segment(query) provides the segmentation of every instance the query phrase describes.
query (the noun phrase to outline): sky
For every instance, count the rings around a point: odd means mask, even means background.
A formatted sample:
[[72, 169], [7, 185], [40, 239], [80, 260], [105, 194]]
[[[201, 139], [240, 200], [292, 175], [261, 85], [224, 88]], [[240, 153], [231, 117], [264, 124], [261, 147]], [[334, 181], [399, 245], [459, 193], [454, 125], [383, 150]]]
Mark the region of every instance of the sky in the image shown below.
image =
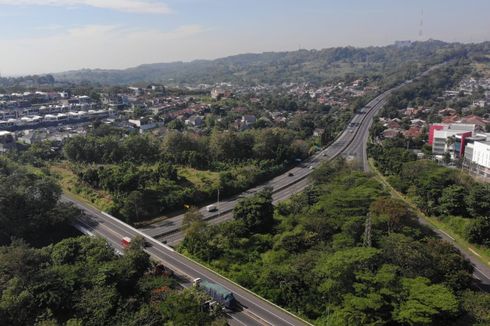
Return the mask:
[[[478, 42], [490, 40], [490, 0], [279, 0], [0, 0], [0, 74], [4, 76], [49, 73], [86, 68], [119, 69], [149, 63], [211, 59], [242, 53], [307, 49], [318, 49], [339, 46], [380, 46], [392, 43], [396, 40], [426, 40], [431, 38], [452, 42]], [[421, 22], [423, 18], [423, 33], [420, 37]]]

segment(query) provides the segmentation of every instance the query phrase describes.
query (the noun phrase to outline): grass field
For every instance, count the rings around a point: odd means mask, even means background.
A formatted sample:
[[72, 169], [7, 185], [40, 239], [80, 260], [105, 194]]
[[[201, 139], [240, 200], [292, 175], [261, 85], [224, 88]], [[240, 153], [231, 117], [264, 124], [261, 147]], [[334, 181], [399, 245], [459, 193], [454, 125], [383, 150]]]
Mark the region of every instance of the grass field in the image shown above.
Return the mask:
[[107, 192], [100, 190], [96, 190], [80, 182], [77, 177], [68, 166], [67, 163], [61, 162], [50, 166], [50, 172], [56, 176], [63, 191], [78, 200], [89, 203], [103, 211], [107, 211], [112, 205], [112, 196]]
[[193, 183], [198, 190], [205, 192], [210, 190], [210, 189], [214, 190], [218, 189], [219, 185], [219, 173], [217, 172], [205, 171], [182, 167], [177, 170], [179, 175], [186, 178], [189, 182]]

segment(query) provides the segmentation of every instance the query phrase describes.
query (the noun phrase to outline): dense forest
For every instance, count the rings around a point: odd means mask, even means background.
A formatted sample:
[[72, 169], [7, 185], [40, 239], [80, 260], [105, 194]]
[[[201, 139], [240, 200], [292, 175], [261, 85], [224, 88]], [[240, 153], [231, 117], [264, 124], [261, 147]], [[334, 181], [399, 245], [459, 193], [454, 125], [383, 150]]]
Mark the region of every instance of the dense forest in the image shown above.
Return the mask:
[[416, 156], [407, 150], [393, 145], [393, 141], [389, 141], [391, 146], [370, 144], [369, 153], [376, 161], [376, 165], [383, 174], [389, 177], [389, 181], [397, 190], [406, 195], [425, 213], [430, 216], [435, 216], [451, 226], [454, 231], [464, 238], [473, 243], [490, 247], [490, 185], [474, 181], [471, 177], [458, 170], [452, 169], [438, 165], [434, 162], [426, 160], [416, 160]]
[[[238, 132], [214, 130], [208, 135], [175, 131], [167, 133], [163, 139], [149, 136], [133, 135], [123, 137], [115, 131], [105, 135], [92, 135], [71, 138], [63, 146], [64, 157], [70, 162], [70, 168], [80, 181], [80, 185], [75, 185], [69, 190], [79, 194], [84, 186], [107, 192], [112, 198], [111, 212], [129, 222], [137, 222], [173, 209], [183, 208], [184, 204], [197, 205], [215, 198], [218, 189], [230, 195], [246, 189], [275, 175], [284, 170], [293, 163], [295, 159], [304, 159], [308, 154], [309, 148], [297, 133], [291, 130], [266, 128]], [[195, 173], [196, 169], [205, 171], [200, 179], [196, 180]], [[187, 176], [184, 171], [192, 171]]]
[[61, 238], [73, 228], [69, 224], [79, 216], [79, 212], [70, 206], [57, 202], [61, 194], [61, 189], [53, 179], [38, 175], [24, 168], [20, 167], [11, 161], [0, 157], [0, 245], [9, 245], [14, 239], [22, 239], [29, 244], [38, 246], [48, 244]]
[[[394, 46], [359, 48], [349, 47], [318, 50], [303, 50], [288, 52], [271, 52], [259, 54], [245, 54], [214, 60], [199, 60], [187, 63], [182, 62], [150, 64], [124, 70], [92, 70], [88, 69], [55, 74], [55, 78], [60, 81], [79, 82], [88, 81], [103, 84], [127, 84], [147, 82], [182, 83], [198, 84], [203, 83], [212, 84], [222, 82], [228, 82], [250, 85], [263, 83], [274, 84], [281, 84], [285, 82], [304, 82], [319, 84], [338, 79], [343, 79], [351, 75], [383, 75], [387, 82], [394, 78], [402, 79], [407, 76], [397, 76], [398, 72], [409, 75], [417, 72], [420, 64], [430, 65], [435, 63], [439, 63], [457, 56], [465, 56], [470, 46], [457, 43], [446, 43], [432, 40], [424, 42], [415, 42], [410, 47], [400, 48]], [[471, 46], [472, 53], [478, 54], [483, 49], [488, 48], [488, 42]]]
[[207, 295], [194, 289], [182, 290], [170, 273], [150, 260], [149, 255], [143, 252], [141, 240], [135, 239], [121, 257], [104, 240], [87, 237], [77, 237], [71, 224], [81, 213], [75, 208], [59, 203], [60, 187], [49, 177], [34, 174], [10, 161], [1, 158], [0, 166], [0, 324], [12, 326], [37, 325], [47, 326], [68, 325], [154, 325], [226, 325], [225, 320], [220, 311], [210, 312], [202, 310], [203, 303], [208, 299]]
[[[490, 295], [472, 291], [472, 266], [449, 244], [439, 239], [418, 224], [413, 214], [403, 202], [387, 196], [380, 184], [372, 177], [354, 170], [341, 160], [318, 168], [313, 175], [314, 185], [274, 209], [271, 203], [270, 191], [266, 190], [254, 196], [242, 200], [235, 210], [235, 220], [218, 225], [207, 225], [199, 221], [191, 222], [186, 228], [186, 236], [180, 250], [230, 277], [244, 286], [318, 325], [466, 325], [490, 322], [490, 316], [486, 308], [490, 300]], [[366, 233], [367, 216], [370, 222]]]

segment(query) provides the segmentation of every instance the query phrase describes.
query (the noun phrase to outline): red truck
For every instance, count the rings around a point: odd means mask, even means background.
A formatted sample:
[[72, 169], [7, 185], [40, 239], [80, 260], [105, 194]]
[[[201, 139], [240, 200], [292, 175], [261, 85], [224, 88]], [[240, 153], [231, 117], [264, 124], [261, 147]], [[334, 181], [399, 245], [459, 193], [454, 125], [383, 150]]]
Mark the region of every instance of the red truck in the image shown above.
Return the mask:
[[121, 246], [122, 244], [123, 248], [128, 248], [130, 244], [132, 239], [129, 237], [123, 237], [121, 241]]

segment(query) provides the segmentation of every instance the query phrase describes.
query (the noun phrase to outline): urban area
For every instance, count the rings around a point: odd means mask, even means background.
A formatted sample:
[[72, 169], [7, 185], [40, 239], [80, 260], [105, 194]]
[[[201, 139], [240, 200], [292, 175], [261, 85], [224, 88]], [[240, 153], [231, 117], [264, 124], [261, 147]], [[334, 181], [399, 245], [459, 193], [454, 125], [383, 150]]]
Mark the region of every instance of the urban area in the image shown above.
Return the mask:
[[[428, 1], [429, 13], [421, 11], [417, 39], [408, 41], [407, 10], [418, 11], [416, 3], [397, 4], [374, 0], [369, 5], [311, 1], [314, 11], [291, 1], [265, 3], [241, 2], [189, 1], [114, 0], [110, 1], [0, 1], [0, 25], [14, 34], [0, 38], [7, 51], [0, 53], [0, 67], [12, 73], [0, 75], [0, 326], [89, 326], [112, 325], [152, 326], [441, 325], [490, 325], [490, 42], [487, 35], [482, 38], [447, 36], [457, 22], [446, 23], [449, 13], [463, 22], [468, 35], [481, 35], [490, 8], [483, 0], [474, 0], [474, 7], [448, 2], [445, 14]], [[331, 33], [317, 34], [338, 20], [328, 12], [340, 12], [347, 25], [333, 29], [352, 46], [337, 46]], [[447, 42], [423, 36], [426, 16], [440, 18], [432, 33]], [[193, 19], [214, 25], [180, 25], [169, 31], [168, 26]], [[381, 18], [386, 12], [400, 21], [396, 29]], [[295, 48], [298, 38], [319, 49]], [[348, 31], [353, 27], [364, 29], [362, 40]], [[173, 62], [174, 55], [184, 58], [217, 58]], [[476, 30], [461, 13], [471, 11]], [[52, 21], [55, 16], [58, 25], [38, 26], [41, 20]], [[373, 25], [386, 31], [386, 37], [375, 32]]]

